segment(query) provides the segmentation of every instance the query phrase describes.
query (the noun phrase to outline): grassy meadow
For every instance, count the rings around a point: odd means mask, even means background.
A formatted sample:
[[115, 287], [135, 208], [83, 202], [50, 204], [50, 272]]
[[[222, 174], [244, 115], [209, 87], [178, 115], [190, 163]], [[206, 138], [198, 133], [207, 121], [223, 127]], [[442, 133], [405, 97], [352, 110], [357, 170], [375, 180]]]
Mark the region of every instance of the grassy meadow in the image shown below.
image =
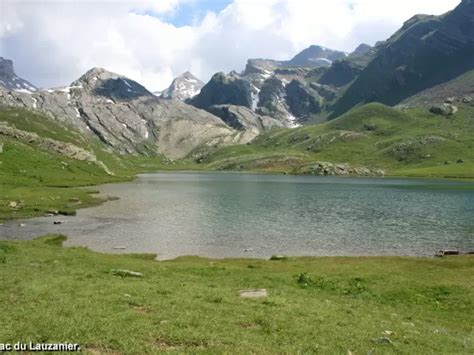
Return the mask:
[[[166, 352], [223, 353], [424, 354], [471, 354], [474, 350], [474, 302], [474, 257], [416, 258], [382, 257], [358, 258], [299, 258], [274, 261], [256, 260], [213, 260], [194, 257], [184, 257], [169, 261], [155, 261], [152, 255], [107, 255], [95, 253], [83, 248], [62, 248], [63, 236], [48, 236], [32, 241], [0, 242], [0, 341], [5, 342], [78, 342], [85, 354], [141, 354]], [[238, 290], [265, 287], [269, 297], [257, 299], [240, 298]], [[113, 273], [118, 268], [142, 273], [144, 277], [126, 277]]]

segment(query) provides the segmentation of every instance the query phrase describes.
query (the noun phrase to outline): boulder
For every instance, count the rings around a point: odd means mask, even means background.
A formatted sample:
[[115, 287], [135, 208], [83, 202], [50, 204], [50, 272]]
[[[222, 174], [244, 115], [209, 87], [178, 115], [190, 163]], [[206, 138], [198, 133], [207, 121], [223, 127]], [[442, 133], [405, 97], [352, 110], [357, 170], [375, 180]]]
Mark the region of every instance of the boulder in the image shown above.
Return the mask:
[[239, 292], [239, 296], [243, 298], [263, 298], [268, 297], [268, 293], [266, 289], [247, 289], [245, 290], [240, 290]]
[[458, 108], [457, 107], [453, 105], [448, 103], [443, 103], [445, 104], [432, 106], [429, 110], [431, 113], [439, 115], [448, 116], [454, 115], [458, 110]]

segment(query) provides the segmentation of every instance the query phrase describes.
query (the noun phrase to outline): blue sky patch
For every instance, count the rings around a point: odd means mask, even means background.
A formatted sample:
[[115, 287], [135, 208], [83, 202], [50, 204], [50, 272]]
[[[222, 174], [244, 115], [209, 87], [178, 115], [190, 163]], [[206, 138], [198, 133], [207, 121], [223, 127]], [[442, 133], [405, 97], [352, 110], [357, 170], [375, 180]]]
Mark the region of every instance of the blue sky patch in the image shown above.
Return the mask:
[[213, 12], [218, 13], [230, 4], [233, 0], [190, 0], [183, 3], [179, 4], [177, 8], [169, 14], [162, 15], [155, 14], [151, 12], [145, 12], [149, 15], [160, 18], [161, 20], [174, 25], [174, 26], [179, 27], [196, 24], [201, 22], [205, 16], [207, 12]]

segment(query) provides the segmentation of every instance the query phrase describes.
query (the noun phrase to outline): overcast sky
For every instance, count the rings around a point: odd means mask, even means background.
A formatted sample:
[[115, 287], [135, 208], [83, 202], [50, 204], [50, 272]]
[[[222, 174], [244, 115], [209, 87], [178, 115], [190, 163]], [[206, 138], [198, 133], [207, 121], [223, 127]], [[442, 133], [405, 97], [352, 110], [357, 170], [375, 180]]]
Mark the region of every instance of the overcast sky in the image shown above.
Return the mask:
[[402, 25], [405, 20], [418, 13], [441, 14], [454, 8], [461, 0], [148, 0], [144, 1], [116, 0], [0, 0], [0, 56], [13, 60], [18, 75], [41, 87], [50, 87], [67, 85], [92, 67], [102, 67], [134, 79], [153, 91], [163, 89], [169, 85], [172, 79], [188, 69], [203, 80], [208, 80], [213, 73], [220, 71], [243, 70], [248, 58], [289, 59], [312, 43], [350, 52], [361, 42], [372, 44], [388, 37]]

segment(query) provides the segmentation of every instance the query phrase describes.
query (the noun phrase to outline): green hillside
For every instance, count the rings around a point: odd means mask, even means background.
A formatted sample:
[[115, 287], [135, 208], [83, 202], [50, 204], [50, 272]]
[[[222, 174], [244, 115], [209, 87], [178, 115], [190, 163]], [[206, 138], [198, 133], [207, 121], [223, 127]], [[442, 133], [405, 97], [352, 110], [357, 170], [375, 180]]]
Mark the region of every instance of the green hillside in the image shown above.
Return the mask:
[[454, 177], [474, 178], [474, 107], [469, 105], [461, 105], [458, 113], [448, 117], [432, 114], [426, 109], [413, 109], [402, 111], [374, 103], [355, 108], [339, 118], [325, 124], [303, 127], [295, 129], [277, 129], [261, 136], [248, 145], [227, 147], [212, 151], [204, 150], [196, 155], [209, 169], [228, 170], [253, 170], [298, 173], [306, 172], [308, 167], [317, 162], [346, 163], [350, 165], [384, 170], [386, 175], [399, 176]]
[[[153, 160], [137, 157], [118, 157], [106, 151], [104, 145], [96, 139], [91, 137], [86, 137], [67, 126], [48, 120], [45, 116], [30, 111], [17, 109], [0, 110], [0, 122], [23, 132], [37, 134], [40, 138], [33, 142], [29, 135], [24, 139], [14, 138], [4, 134], [0, 134], [0, 145], [2, 149], [0, 155], [0, 219], [36, 216], [55, 211], [66, 214], [74, 213], [75, 209], [92, 205], [102, 201], [92, 195], [91, 190], [83, 189], [78, 187], [95, 185], [108, 182], [117, 182], [131, 179], [138, 172], [161, 166], [161, 159], [157, 158]], [[48, 138], [61, 143], [72, 144], [76, 147], [92, 152], [108, 169], [110, 174], [99, 164], [75, 159], [51, 150], [37, 143], [44, 138]]]

